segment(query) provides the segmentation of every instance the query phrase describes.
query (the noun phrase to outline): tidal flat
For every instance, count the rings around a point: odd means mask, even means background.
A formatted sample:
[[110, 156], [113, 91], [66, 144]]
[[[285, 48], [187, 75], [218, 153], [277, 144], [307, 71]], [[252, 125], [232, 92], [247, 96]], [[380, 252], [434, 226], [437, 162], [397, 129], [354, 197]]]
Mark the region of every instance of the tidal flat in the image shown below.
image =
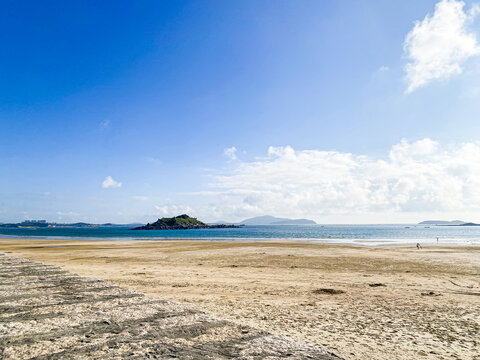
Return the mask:
[[152, 300], [175, 301], [231, 322], [321, 346], [346, 359], [385, 359], [387, 354], [390, 359], [480, 359], [480, 275], [480, 247], [426, 246], [421, 251], [413, 247], [399, 246], [369, 247], [278, 242], [119, 241], [84, 241], [1, 239], [0, 252], [59, 267], [72, 273], [113, 283], [121, 287], [142, 293]]

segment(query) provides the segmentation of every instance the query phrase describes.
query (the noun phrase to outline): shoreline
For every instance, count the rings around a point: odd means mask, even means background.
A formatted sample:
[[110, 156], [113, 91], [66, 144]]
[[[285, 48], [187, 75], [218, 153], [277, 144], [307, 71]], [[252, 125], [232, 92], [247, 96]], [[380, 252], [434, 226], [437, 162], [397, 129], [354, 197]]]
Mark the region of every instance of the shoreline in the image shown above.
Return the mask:
[[0, 239], [0, 251], [50, 265], [57, 265], [71, 272], [112, 282], [124, 288], [141, 292], [152, 298], [180, 302], [225, 319], [321, 346], [347, 359], [384, 359], [386, 351], [395, 359], [474, 358], [480, 351], [480, 345], [476, 339], [480, 329], [480, 246], [426, 246], [420, 251], [411, 246], [385, 246], [375, 247], [295, 242], [259, 242], [179, 241], [92, 241]]
[[248, 243], [250, 242], [255, 243], [291, 243], [325, 245], [351, 246], [366, 247], [387, 247], [396, 246], [400, 247], [415, 246], [419, 242], [422, 246], [457, 247], [480, 247], [480, 239], [458, 238], [443, 238], [438, 244], [436, 239], [424, 238], [403, 238], [399, 239], [391, 238], [368, 239], [358, 238], [283, 238], [253, 238], [227, 237], [223, 238], [217, 237], [186, 237], [182, 238], [164, 237], [146, 237], [142, 238], [124, 237], [91, 237], [43, 236], [34, 236], [10, 235], [0, 234], [0, 240], [15, 240], [48, 241], [71, 241], [104, 242], [176, 242], [189, 241], [193, 242]]

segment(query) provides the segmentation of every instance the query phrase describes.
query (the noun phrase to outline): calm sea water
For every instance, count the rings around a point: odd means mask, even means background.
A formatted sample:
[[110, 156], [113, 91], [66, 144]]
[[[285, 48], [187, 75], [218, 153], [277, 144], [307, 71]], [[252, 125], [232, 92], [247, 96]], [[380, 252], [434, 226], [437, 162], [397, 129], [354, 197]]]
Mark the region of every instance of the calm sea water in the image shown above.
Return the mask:
[[280, 225], [278, 226], [247, 226], [235, 229], [164, 230], [140, 230], [134, 231], [125, 227], [71, 228], [28, 228], [16, 229], [0, 228], [0, 237], [7, 237], [66, 239], [101, 240], [160, 240], [188, 239], [222, 241], [232, 240], [241, 241], [255, 241], [280, 239], [324, 243], [343, 243], [365, 245], [410, 244], [436, 244], [439, 237], [439, 244], [460, 245], [480, 245], [480, 226], [474, 227], [407, 225], [292, 225]]

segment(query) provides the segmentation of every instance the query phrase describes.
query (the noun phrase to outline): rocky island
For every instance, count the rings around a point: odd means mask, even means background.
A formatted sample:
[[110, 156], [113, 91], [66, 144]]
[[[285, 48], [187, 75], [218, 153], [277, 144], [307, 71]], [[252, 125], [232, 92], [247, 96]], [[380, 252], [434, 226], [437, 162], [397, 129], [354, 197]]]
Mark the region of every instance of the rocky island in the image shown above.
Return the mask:
[[238, 228], [242, 226], [230, 224], [222, 224], [210, 225], [189, 216], [185, 214], [174, 217], [168, 218], [165, 217], [160, 219], [153, 223], [148, 223], [144, 226], [136, 227], [131, 230], [173, 230], [196, 229], [203, 229], [226, 228]]

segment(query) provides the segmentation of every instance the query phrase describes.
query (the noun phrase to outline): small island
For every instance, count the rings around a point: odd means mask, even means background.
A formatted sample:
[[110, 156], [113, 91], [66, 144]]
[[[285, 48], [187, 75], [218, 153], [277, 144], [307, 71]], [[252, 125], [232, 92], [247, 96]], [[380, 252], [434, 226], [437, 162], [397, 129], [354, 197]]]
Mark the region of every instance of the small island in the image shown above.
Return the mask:
[[472, 222], [466, 222], [458, 220], [447, 221], [439, 220], [426, 220], [428, 221], [423, 221], [417, 224], [422, 225], [427, 225], [446, 226], [480, 226], [480, 224]]
[[144, 226], [136, 227], [131, 230], [175, 230], [198, 229], [204, 229], [227, 228], [238, 228], [242, 226], [230, 224], [222, 224], [210, 225], [189, 216], [185, 214], [174, 217], [168, 218], [165, 217], [160, 219], [153, 223], [148, 223]]

